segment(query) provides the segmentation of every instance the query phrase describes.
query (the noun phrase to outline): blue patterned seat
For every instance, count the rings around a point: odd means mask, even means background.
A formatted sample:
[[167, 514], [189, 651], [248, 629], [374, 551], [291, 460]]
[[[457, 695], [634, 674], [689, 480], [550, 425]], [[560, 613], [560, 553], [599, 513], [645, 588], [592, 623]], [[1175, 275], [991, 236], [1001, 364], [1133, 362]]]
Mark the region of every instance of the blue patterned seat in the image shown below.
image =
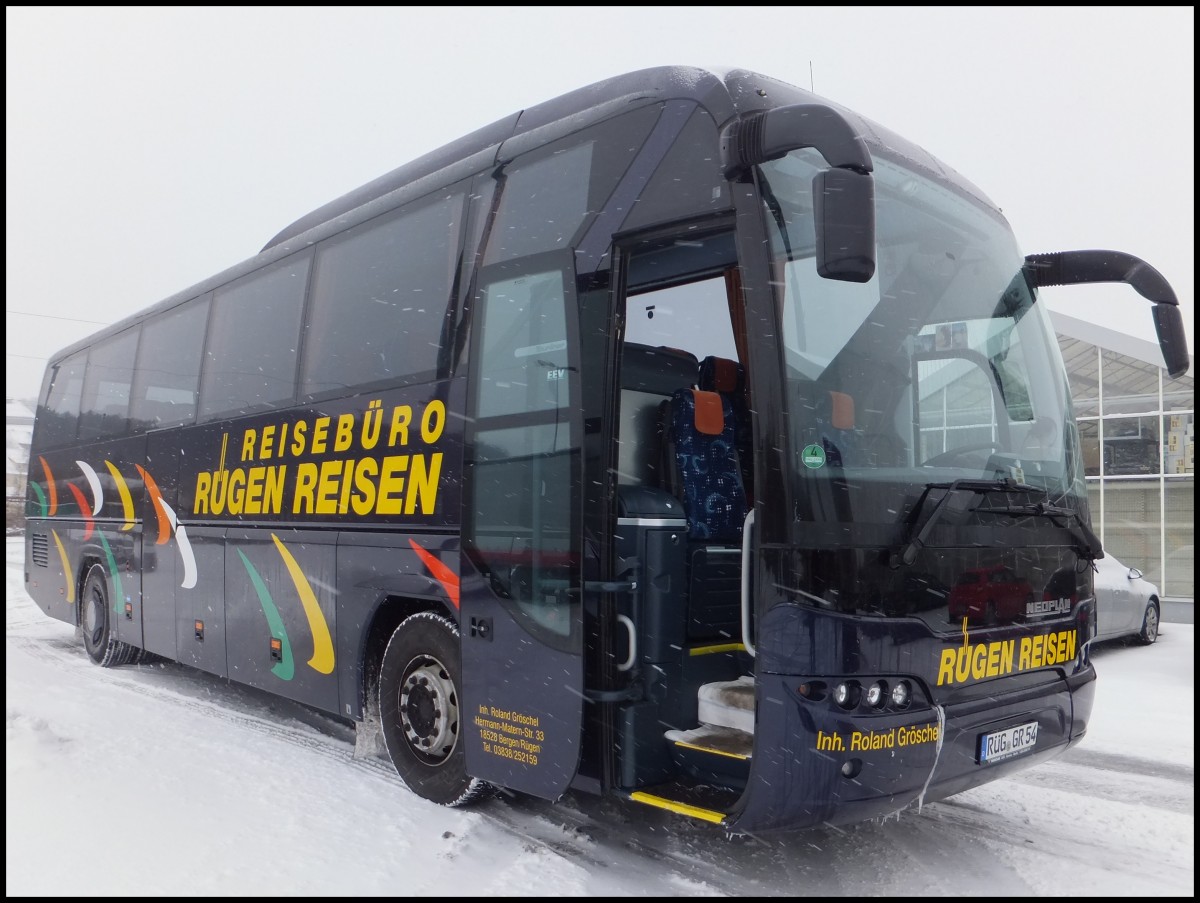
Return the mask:
[[718, 543], [740, 543], [747, 506], [736, 440], [734, 421], [729, 399], [721, 394], [692, 388], [678, 389], [665, 405], [666, 450], [671, 466], [666, 470], [673, 475], [671, 489], [682, 500], [688, 521], [690, 539]]

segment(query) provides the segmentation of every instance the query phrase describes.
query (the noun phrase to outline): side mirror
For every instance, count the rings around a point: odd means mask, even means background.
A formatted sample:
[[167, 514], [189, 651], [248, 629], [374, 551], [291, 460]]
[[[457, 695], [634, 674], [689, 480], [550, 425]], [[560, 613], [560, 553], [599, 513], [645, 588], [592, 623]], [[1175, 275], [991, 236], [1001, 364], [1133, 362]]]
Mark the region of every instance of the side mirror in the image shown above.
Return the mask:
[[1107, 282], [1123, 282], [1129, 284], [1141, 295], [1154, 303], [1153, 315], [1160, 346], [1169, 375], [1174, 379], [1185, 375], [1191, 366], [1182, 316], [1175, 293], [1162, 275], [1143, 260], [1123, 252], [1100, 250], [1080, 250], [1067, 252], [1028, 255], [1025, 259], [1025, 272], [1029, 283], [1035, 287]]
[[813, 187], [816, 241], [816, 265], [822, 278], [861, 283], [871, 280], [875, 270], [875, 213], [872, 159], [865, 143], [841, 113], [823, 104], [793, 104], [736, 118], [721, 131], [722, 170], [728, 180], [744, 178], [754, 166], [784, 156], [790, 151], [811, 146], [821, 154], [832, 168], [816, 174]]
[[1143, 573], [1139, 569], [1135, 567], [1130, 567], [1128, 575], [1129, 579], [1138, 579], [1143, 577]]
[[871, 175], [848, 169], [835, 168], [818, 172], [813, 181], [817, 273], [824, 278], [857, 283], [869, 282], [875, 272], [875, 212], [873, 179]]

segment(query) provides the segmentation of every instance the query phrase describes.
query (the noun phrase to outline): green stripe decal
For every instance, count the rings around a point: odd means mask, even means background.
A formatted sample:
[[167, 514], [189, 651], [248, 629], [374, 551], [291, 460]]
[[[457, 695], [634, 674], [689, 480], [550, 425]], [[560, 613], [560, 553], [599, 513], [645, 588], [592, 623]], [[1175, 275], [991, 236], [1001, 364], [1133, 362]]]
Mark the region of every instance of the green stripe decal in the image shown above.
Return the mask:
[[113, 610], [115, 614], [121, 614], [121, 607], [124, 600], [123, 586], [115, 557], [107, 540], [101, 531], [97, 531], [97, 535], [103, 545], [109, 566], [109, 570], [113, 577], [114, 589]]
[[269, 591], [261, 577], [240, 548], [237, 552], [249, 576], [258, 597], [272, 636], [280, 641], [282, 646], [282, 659], [270, 669], [281, 680], [289, 681], [293, 679], [295, 670], [294, 661], [290, 644], [282, 618], [270, 595]]
[[45, 493], [37, 483], [29, 483], [37, 497], [40, 508], [40, 517], [45, 518], [47, 515], [48, 507]]

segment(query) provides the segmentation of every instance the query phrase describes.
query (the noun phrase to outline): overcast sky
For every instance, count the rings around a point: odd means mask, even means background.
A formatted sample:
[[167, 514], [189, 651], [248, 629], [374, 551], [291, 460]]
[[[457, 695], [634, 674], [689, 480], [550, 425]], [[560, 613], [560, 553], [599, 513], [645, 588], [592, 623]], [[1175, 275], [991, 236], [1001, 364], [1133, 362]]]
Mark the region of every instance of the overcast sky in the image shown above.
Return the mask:
[[[912, 139], [974, 182], [1004, 210], [1025, 253], [1084, 248], [1120, 249], [1145, 259], [1173, 283], [1194, 349], [1194, 7], [567, 7], [397, 7], [101, 8], [7, 6], [6, 11], [6, 388], [8, 397], [34, 397], [49, 353], [253, 255], [282, 228], [316, 207], [454, 138], [560, 93], [627, 71], [657, 65], [742, 66], [816, 91]], [[1122, 285], [1045, 291], [1051, 308], [1153, 340], [1150, 304]]]

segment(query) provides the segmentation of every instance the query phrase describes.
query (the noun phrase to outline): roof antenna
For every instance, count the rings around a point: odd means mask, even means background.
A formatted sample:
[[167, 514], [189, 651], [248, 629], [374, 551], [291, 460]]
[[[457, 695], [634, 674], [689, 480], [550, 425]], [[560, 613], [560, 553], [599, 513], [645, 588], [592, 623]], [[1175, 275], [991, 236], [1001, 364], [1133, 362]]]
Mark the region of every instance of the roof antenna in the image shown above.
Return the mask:
[[809, 64], [810, 72], [810, 91], [815, 94], [815, 88], [813, 82], [813, 69], [811, 59]]

